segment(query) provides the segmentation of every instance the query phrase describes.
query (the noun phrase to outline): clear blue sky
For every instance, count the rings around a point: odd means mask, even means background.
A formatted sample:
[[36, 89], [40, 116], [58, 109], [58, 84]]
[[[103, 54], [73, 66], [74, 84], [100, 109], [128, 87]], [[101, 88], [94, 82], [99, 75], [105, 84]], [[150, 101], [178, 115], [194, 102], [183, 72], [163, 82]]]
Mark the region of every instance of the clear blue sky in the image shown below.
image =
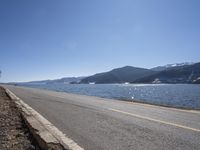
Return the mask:
[[159, 65], [180, 62], [200, 62], [200, 0], [52, 0], [0, 0], [0, 68], [3, 73], [0, 82], [23, 81], [51, 79], [69, 76], [89, 75], [98, 72], [106, 71], [116, 67], [121, 67], [127, 65], [150, 68]]

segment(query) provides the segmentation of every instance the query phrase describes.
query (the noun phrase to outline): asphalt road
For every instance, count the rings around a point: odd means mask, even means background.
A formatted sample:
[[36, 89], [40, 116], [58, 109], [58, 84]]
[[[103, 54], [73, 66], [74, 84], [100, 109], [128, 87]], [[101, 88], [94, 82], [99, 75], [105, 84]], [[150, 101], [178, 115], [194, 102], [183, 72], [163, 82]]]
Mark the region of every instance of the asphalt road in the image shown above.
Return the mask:
[[200, 111], [195, 111], [176, 109], [130, 102], [119, 101], [115, 100], [92, 97], [44, 90], [23, 87], [11, 86], [5, 86], [8, 88], [20, 98], [41, 114], [69, 137], [79, 144], [82, 147], [87, 150], [200, 150]]

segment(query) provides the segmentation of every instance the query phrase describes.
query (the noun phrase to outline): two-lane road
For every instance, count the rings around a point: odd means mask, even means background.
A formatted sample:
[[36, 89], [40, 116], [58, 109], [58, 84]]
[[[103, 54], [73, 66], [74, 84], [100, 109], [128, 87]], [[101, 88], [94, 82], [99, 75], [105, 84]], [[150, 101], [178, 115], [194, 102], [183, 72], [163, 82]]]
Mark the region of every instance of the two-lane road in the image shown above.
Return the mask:
[[20, 98], [41, 114], [72, 139], [85, 149], [92, 150], [168, 150], [200, 150], [200, 111], [193, 111], [170, 108], [136, 103], [113, 100], [79, 95], [29, 88], [13, 86], [5, 86], [8, 88]]

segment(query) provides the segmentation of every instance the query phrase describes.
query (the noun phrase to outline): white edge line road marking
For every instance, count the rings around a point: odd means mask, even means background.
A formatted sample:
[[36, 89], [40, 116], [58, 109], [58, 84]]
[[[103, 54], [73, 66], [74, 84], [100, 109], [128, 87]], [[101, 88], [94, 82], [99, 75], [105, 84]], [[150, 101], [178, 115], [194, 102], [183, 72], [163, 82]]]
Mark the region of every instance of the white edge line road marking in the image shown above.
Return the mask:
[[181, 128], [190, 130], [198, 132], [200, 132], [200, 129], [198, 129], [182, 125], [178, 124], [165, 121], [159, 120], [160, 119], [155, 119], [148, 117], [143, 116], [135, 114], [134, 114], [127, 112], [115, 109], [109, 108], [109, 110], [116, 112], [117, 112], [128, 115], [133, 116], [138, 118], [147, 120], [156, 122], [169, 125]]

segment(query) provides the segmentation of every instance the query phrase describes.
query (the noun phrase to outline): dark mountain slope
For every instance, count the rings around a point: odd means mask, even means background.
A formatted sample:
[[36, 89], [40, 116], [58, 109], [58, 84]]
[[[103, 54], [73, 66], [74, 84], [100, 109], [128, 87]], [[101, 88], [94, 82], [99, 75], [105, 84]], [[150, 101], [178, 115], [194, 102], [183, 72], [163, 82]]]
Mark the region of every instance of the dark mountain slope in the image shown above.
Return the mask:
[[119, 83], [130, 82], [140, 78], [143, 77], [154, 74], [156, 72], [148, 69], [140, 68], [138, 68], [129, 66], [125, 66], [125, 67], [114, 69], [108, 72], [100, 73], [96, 74], [92, 76], [87, 77], [81, 80], [81, 83], [87, 83], [94, 82], [98, 84], [99, 83]]

